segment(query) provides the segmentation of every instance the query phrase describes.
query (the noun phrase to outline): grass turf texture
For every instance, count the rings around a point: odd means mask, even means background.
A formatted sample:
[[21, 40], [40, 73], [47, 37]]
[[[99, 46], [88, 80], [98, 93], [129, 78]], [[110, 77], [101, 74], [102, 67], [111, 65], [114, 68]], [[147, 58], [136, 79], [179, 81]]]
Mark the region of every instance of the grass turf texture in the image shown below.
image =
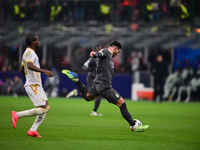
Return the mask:
[[4, 97], [0, 96], [0, 149], [5, 150], [36, 150], [42, 150], [46, 149], [51, 150], [113, 150], [130, 150], [135, 149], [144, 150], [146, 149], [151, 150], [194, 150], [200, 149], [200, 103], [173, 103], [166, 102], [160, 103], [156, 103], [145, 101], [134, 102], [129, 100], [125, 100], [128, 108], [133, 117], [142, 121], [143, 124], [148, 124], [151, 126], [144, 132], [133, 132], [129, 129], [129, 125], [121, 116], [119, 108], [109, 103], [105, 100], [102, 101], [98, 112], [103, 114], [103, 117], [97, 116], [89, 116], [95, 102], [87, 102], [82, 99], [74, 98], [69, 99], [61, 98], [49, 98], [49, 102], [51, 107], [50, 111], [41, 125], [38, 129], [38, 133], [44, 137], [40, 138], [36, 138], [27, 136], [26, 133], [33, 123], [36, 117], [25, 117], [18, 120], [16, 129], [13, 129], [11, 121], [11, 116], [10, 112], [13, 110], [18, 111], [26, 110], [34, 107], [31, 101], [28, 97], [20, 97], [16, 98], [10, 97]]

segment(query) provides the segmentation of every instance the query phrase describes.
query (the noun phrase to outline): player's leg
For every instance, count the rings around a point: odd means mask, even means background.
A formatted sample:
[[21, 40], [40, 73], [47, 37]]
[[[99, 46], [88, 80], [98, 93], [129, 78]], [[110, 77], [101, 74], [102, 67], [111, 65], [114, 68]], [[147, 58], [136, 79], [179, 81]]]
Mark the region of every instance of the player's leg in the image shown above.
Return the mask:
[[[42, 87], [38, 87], [37, 96], [38, 100], [37, 98], [37, 104], [36, 103], [35, 101], [34, 104], [35, 105], [36, 105], [39, 107], [37, 108], [43, 108], [47, 111], [43, 114], [36, 115], [38, 116], [36, 118], [35, 121], [30, 129], [27, 133], [27, 135], [34, 137], [41, 137], [37, 132], [37, 130], [38, 128], [45, 118], [46, 115], [50, 109], [50, 105], [49, 104], [45, 93]], [[42, 104], [44, 104], [43, 101], [45, 99], [46, 99], [45, 101], [45, 105]], [[37, 105], [40, 105], [41, 106], [39, 106]]]
[[[22, 117], [27, 117], [34, 116], [38, 115], [37, 116], [36, 120], [32, 127], [28, 132], [27, 134], [31, 136], [37, 137], [41, 137], [36, 131], [37, 129], [44, 119], [46, 115], [46, 114], [50, 109], [49, 103], [48, 103], [46, 95], [42, 87], [37, 85], [34, 89], [30, 86], [26, 86], [25, 89], [26, 91], [33, 103], [37, 108], [35, 108], [28, 110], [18, 112], [14, 111], [10, 112], [12, 113], [12, 117], [13, 127], [16, 128], [16, 124], [18, 119]], [[46, 98], [46, 102], [45, 100]]]
[[141, 132], [145, 130], [150, 126], [148, 125], [139, 125], [133, 120], [131, 115], [128, 110], [125, 102], [123, 98], [122, 97], [115, 103], [113, 104], [117, 105], [120, 109], [121, 113], [124, 118], [130, 125], [130, 129], [133, 131], [137, 132]]
[[169, 93], [170, 93], [170, 89], [168, 85], [164, 85], [164, 92], [163, 99], [168, 99]]
[[138, 131], [144, 131], [147, 127], [148, 129], [148, 125], [144, 126], [138, 126], [140, 125], [136, 123], [133, 119], [127, 108], [126, 104], [124, 100], [117, 91], [116, 91], [112, 88], [110, 88], [102, 84], [99, 84], [99, 85], [95, 87], [97, 88], [100, 95], [106, 99], [110, 103], [112, 103], [118, 106], [120, 109], [121, 114], [125, 120], [129, 123], [131, 130]]
[[83, 98], [87, 101], [95, 100], [93, 99], [97, 96], [93, 96], [88, 93], [88, 89], [87, 88], [78, 78], [78, 74], [75, 73], [69, 70], [65, 69], [66, 70], [62, 70], [63, 75], [64, 74], [74, 82], [75, 82], [78, 88], [81, 93]]
[[172, 100], [177, 90], [177, 87], [176, 86], [172, 88], [172, 93], [170, 94], [169, 101], [173, 101]]
[[44, 106], [39, 106], [45, 108], [46, 108], [47, 112], [46, 110], [46, 113], [39, 115], [38, 114], [32, 126], [27, 133], [27, 135], [34, 137], [41, 137], [37, 132], [37, 130], [40, 125], [43, 121], [45, 119], [46, 115], [50, 109], [50, 107], [47, 100], [46, 101], [46, 105]]
[[78, 94], [78, 93], [77, 89], [74, 89], [66, 95], [66, 98], [69, 98], [73, 96], [77, 96]]
[[102, 97], [101, 96], [97, 96], [99, 97], [96, 97], [93, 110], [90, 115], [95, 116], [104, 116], [101, 114], [97, 113], [97, 111], [99, 107]]
[[179, 90], [178, 91], [178, 96], [176, 100], [176, 102], [180, 102], [181, 98], [182, 92], [186, 90], [186, 86], [180, 86]]
[[160, 102], [164, 101], [163, 100], [163, 96], [162, 98], [164, 92], [163, 89], [164, 83], [160, 82], [159, 86], [159, 90]]
[[153, 98], [154, 102], [156, 102], [158, 94], [158, 84], [154, 82], [154, 94]]
[[185, 103], [188, 103], [190, 101], [191, 91], [191, 87], [189, 86], [187, 86], [187, 98], [185, 99]]
[[[101, 114], [97, 113], [97, 110], [100, 104], [101, 100], [101, 96], [97, 96], [95, 99], [93, 111], [89, 114], [92, 116], [104, 116]], [[88, 74], [86, 79], [87, 85], [87, 86], [91, 93], [92, 90], [91, 87], [92, 89], [94, 85], [94, 81], [93, 81], [95, 78], [95, 76], [90, 74]]]

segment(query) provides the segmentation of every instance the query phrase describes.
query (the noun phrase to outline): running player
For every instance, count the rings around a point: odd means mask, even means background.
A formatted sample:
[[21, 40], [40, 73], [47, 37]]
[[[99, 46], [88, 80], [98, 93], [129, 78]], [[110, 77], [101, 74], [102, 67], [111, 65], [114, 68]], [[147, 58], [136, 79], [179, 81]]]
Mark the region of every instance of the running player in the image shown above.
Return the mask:
[[121, 113], [124, 118], [130, 125], [130, 129], [133, 131], [140, 132], [138, 131], [143, 131], [149, 127], [148, 125], [140, 125], [133, 120], [131, 114], [128, 112], [126, 104], [124, 100], [117, 91], [115, 91], [112, 87], [112, 80], [114, 72], [114, 65], [113, 60], [112, 58], [116, 56], [120, 52], [122, 47], [120, 43], [117, 41], [112, 41], [107, 49], [103, 49], [98, 52], [93, 52], [93, 50], [90, 54], [90, 57], [97, 58], [98, 58], [98, 62], [97, 73], [96, 78], [95, 76], [93, 87], [88, 90], [84, 84], [78, 79], [78, 75], [77, 74], [66, 69], [67, 70], [62, 70], [62, 73], [66, 75], [74, 82], [75, 82], [78, 88], [81, 92], [83, 97], [86, 101], [90, 101], [97, 97], [99, 95], [100, 95], [106, 99], [110, 103], [112, 103], [116, 105], [120, 108]]
[[43, 121], [45, 117], [47, 112], [50, 110], [50, 106], [48, 102], [47, 97], [42, 87], [41, 78], [41, 73], [43, 73], [49, 77], [53, 77], [53, 73], [50, 71], [42, 69], [40, 69], [40, 66], [38, 57], [35, 52], [35, 50], [39, 48], [39, 44], [40, 44], [38, 36], [31, 34], [27, 36], [25, 40], [28, 47], [25, 51], [22, 58], [21, 68], [21, 72], [25, 78], [26, 80], [24, 87], [29, 97], [33, 103], [37, 108], [35, 108], [28, 110], [18, 112], [14, 111], [11, 111], [13, 128], [15, 129], [16, 128], [16, 124], [19, 118], [24, 117], [36, 116], [37, 115], [36, 119], [32, 126], [27, 133], [27, 135], [34, 137], [42, 137], [37, 133], [37, 129], [39, 126]]
[[[93, 85], [93, 80], [95, 79], [97, 66], [97, 59], [95, 58], [89, 58], [84, 64], [82, 68], [89, 71], [86, 79], [87, 84], [87, 88], [90, 89]], [[93, 116], [104, 116], [101, 114], [97, 113], [97, 110], [99, 107], [101, 100], [101, 98], [103, 97], [100, 96], [96, 97], [94, 106], [93, 110], [90, 115]], [[75, 89], [70, 92], [69, 93], [66, 97], [67, 98], [71, 97], [72, 96], [76, 96], [78, 95], [78, 91]], [[97, 52], [101, 50], [101, 46], [96, 46], [95, 48], [95, 52]]]

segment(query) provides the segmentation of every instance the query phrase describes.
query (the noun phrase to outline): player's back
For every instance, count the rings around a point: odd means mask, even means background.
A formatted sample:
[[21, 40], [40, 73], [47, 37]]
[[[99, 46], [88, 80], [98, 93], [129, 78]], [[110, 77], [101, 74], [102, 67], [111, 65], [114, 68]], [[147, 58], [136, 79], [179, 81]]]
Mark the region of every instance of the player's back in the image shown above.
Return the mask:
[[34, 71], [28, 68], [27, 63], [29, 62], [33, 63], [33, 65], [39, 68], [40, 68], [39, 60], [37, 55], [36, 55], [35, 51], [29, 48], [27, 48], [24, 53], [22, 57], [22, 61], [21, 65], [24, 66], [24, 71], [26, 79], [26, 82], [24, 86], [31, 85], [35, 84], [40, 85], [42, 86], [41, 81], [41, 73], [39, 72]]

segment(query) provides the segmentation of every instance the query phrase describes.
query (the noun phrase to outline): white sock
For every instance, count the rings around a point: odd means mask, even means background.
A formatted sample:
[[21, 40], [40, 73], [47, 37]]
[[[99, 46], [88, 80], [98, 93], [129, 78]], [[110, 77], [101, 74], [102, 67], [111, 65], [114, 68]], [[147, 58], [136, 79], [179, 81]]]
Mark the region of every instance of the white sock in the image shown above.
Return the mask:
[[32, 109], [19, 112], [18, 112], [15, 114], [19, 117], [26, 117], [38, 115], [44, 114], [46, 111], [46, 109], [44, 108], [38, 107], [40, 108], [34, 108]]
[[33, 131], [37, 131], [37, 130], [39, 126], [43, 121], [46, 115], [46, 113], [40, 115], [39, 116], [38, 114], [35, 121], [32, 126], [30, 130]]

